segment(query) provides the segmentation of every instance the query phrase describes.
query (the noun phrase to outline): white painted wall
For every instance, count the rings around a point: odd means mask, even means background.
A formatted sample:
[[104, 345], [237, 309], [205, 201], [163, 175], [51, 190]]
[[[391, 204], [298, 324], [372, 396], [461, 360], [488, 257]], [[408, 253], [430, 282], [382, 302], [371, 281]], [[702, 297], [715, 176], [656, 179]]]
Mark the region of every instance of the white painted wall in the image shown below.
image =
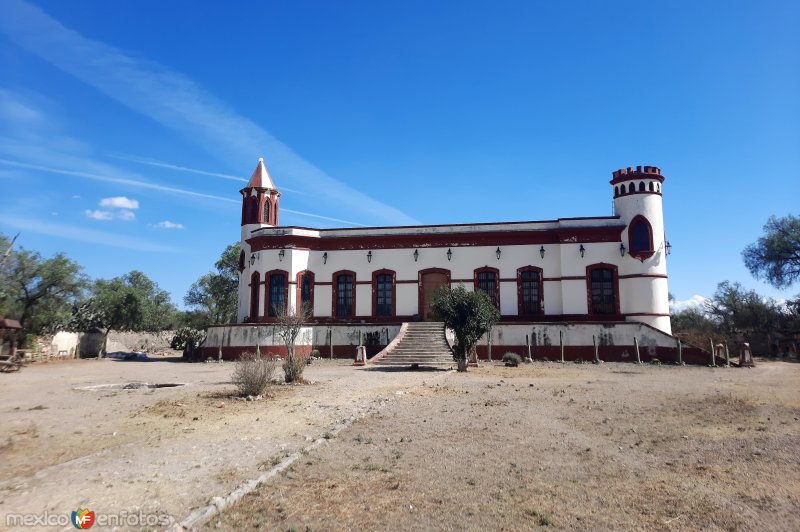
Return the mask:
[[[622, 314], [641, 314], [627, 319], [647, 323], [671, 334], [668, 316], [646, 316], [646, 314], [669, 314], [667, 279], [659, 277], [625, 279], [629, 275], [644, 274], [666, 276], [662, 198], [659, 194], [634, 194], [614, 198], [617, 218], [609, 217], [561, 220], [515, 224], [478, 224], [462, 226], [398, 227], [324, 230], [251, 224], [242, 228], [242, 244], [247, 260], [239, 285], [239, 322], [249, 313], [249, 282], [252, 271], [260, 271], [262, 281], [265, 272], [276, 269], [289, 271], [289, 303], [294, 305], [296, 297], [296, 274], [307, 269], [315, 272], [314, 315], [321, 318], [331, 317], [332, 291], [331, 283], [333, 273], [342, 270], [355, 271], [357, 283], [372, 281], [372, 272], [385, 268], [396, 271], [396, 313], [402, 317], [418, 313], [418, 279], [420, 269], [439, 268], [450, 270], [454, 285], [463, 282], [468, 291], [472, 289], [475, 269], [486, 266], [500, 269], [500, 304], [502, 315], [517, 315], [517, 297], [516, 274], [518, 268], [529, 266], [542, 267], [545, 278], [580, 277], [580, 279], [544, 281], [544, 308], [547, 315], [584, 314], [588, 313], [586, 267], [603, 262], [618, 267], [620, 310]], [[254, 264], [250, 264], [251, 250], [246, 240], [257, 235], [318, 237], [323, 244], [326, 237], [405, 234], [417, 236], [423, 244], [427, 234], [480, 233], [488, 231], [521, 231], [612, 226], [629, 223], [637, 214], [645, 215], [652, 227], [656, 254], [643, 262], [629, 255], [620, 256], [620, 242], [584, 243], [584, 257], [579, 256], [580, 243], [545, 244], [545, 258], [540, 257], [540, 244], [501, 246], [501, 259], [496, 258], [496, 245], [451, 247], [453, 259], [447, 260], [447, 247], [426, 247], [395, 249], [372, 248], [372, 261], [367, 261], [368, 249], [327, 251], [327, 261], [323, 262], [323, 251], [287, 248], [281, 261], [278, 249], [256, 251]], [[372, 288], [370, 284], [356, 284], [356, 319], [364, 319], [372, 314]], [[260, 289], [260, 315], [264, 313], [264, 289]], [[621, 234], [622, 242], [628, 247], [627, 227]], [[415, 249], [419, 252], [417, 261], [412, 255]]]

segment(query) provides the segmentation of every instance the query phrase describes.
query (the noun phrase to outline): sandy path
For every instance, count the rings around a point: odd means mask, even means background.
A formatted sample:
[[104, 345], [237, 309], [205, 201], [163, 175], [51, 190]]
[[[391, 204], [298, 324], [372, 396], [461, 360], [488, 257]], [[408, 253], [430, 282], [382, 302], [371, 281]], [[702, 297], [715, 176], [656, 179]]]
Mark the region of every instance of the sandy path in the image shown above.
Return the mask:
[[[106, 360], [63, 362], [28, 366], [16, 374], [0, 376], [0, 528], [5, 524], [7, 513], [68, 513], [80, 506], [99, 513], [141, 512], [182, 518], [193, 508], [206, 504], [213, 497], [227, 494], [243, 480], [255, 477], [278, 458], [301, 448], [346, 418], [362, 415], [397, 396], [394, 392], [415, 386], [436, 374], [428, 372], [404, 372], [366, 371], [338, 362], [317, 362], [307, 369], [306, 376], [314, 385], [273, 387], [269, 399], [250, 403], [229, 399], [231, 364], [189, 364], [168, 361], [124, 362]], [[134, 382], [187, 383], [184, 387], [114, 391], [87, 391], [78, 389], [91, 385]]]

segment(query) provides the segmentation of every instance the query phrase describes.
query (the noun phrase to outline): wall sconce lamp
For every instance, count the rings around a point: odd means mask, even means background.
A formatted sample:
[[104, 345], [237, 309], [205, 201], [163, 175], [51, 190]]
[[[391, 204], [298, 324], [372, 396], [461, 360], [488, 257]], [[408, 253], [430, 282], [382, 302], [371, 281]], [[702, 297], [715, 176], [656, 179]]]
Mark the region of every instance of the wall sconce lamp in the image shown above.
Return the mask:
[[666, 255], [670, 255], [671, 253], [672, 246], [669, 241], [665, 241], [665, 251]]
[[585, 254], [585, 250], [586, 251], [585, 247], [581, 244], [579, 249], [580, 255], [583, 258]]
[[498, 246], [495, 252], [498, 261], [501, 257], [501, 250]]
[[623, 257], [625, 256], [626, 248], [623, 243], [620, 243], [620, 248], [619, 246], [620, 251], [620, 255]]
[[279, 261], [282, 261], [285, 255], [285, 249], [281, 249], [278, 253]]
[[447, 256], [448, 261], [450, 261], [452, 257], [452, 253], [453, 255], [451, 248], [448, 248], [448, 250], [446, 254]]
[[368, 263], [371, 263], [372, 257], [372, 253], [370, 249], [367, 254], [367, 259]]
[[542, 246], [541, 245], [539, 252], [541, 258], [544, 259], [545, 255], [545, 248]]
[[414, 260], [416, 262], [418, 261], [419, 253], [417, 249], [416, 248], [413, 254]]
[[251, 253], [250, 261], [249, 261], [251, 266], [254, 265], [254, 264], [256, 260], [256, 255], [254, 252], [252, 255]]
[[323, 264], [325, 264], [327, 263], [328, 253], [326, 252], [324, 252], [322, 256], [323, 262]]

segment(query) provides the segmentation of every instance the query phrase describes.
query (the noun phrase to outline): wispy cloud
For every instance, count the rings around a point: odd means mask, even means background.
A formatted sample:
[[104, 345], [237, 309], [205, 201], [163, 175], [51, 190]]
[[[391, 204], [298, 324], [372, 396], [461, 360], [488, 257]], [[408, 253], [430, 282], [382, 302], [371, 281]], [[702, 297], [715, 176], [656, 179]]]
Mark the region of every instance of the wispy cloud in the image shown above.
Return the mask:
[[254, 122], [241, 116], [226, 104], [204, 90], [190, 79], [151, 61], [137, 59], [104, 43], [90, 39], [64, 26], [37, 7], [20, 0], [4, 0], [0, 5], [0, 30], [21, 47], [42, 58], [138, 112], [200, 144], [208, 151], [225, 160], [252, 161], [262, 154], [269, 162], [269, 166], [292, 187], [308, 190], [327, 204], [337, 205], [339, 209], [358, 212], [372, 223], [414, 224], [418, 222], [397, 209], [378, 201], [330, 176], [303, 158]]
[[178, 165], [156, 160], [133, 156], [125, 155], [115, 155], [111, 154], [109, 157], [130, 162], [133, 162], [145, 165], [179, 171], [221, 178], [246, 183], [248, 180], [244, 178], [227, 174], [202, 170]]
[[145, 252], [176, 252], [183, 251], [172, 246], [167, 246], [154, 243], [142, 239], [121, 234], [98, 230], [88, 229], [84, 227], [78, 227], [66, 224], [56, 224], [16, 216], [0, 215], [0, 223], [17, 229], [55, 237], [65, 239]]
[[139, 201], [137, 200], [128, 198], [124, 196], [119, 196], [115, 197], [103, 198], [99, 204], [102, 207], [106, 207], [126, 209], [130, 209], [134, 210], [139, 208]]
[[[173, 187], [165, 186], [139, 180], [102, 175], [64, 169], [48, 167], [0, 158], [0, 163], [15, 167], [24, 168], [64, 175], [87, 178], [88, 179], [120, 184], [197, 197], [237, 204], [241, 201], [219, 196], [200, 193], [194, 191]], [[281, 211], [311, 218], [331, 221], [356, 226], [364, 226], [355, 222], [306, 212], [282, 208]]]
[[[227, 174], [191, 168], [161, 161], [128, 155], [115, 155], [111, 154], [109, 157], [130, 162], [183, 172], [215, 177], [234, 181], [247, 183], [248, 179]], [[280, 192], [291, 192], [295, 194], [305, 194], [304, 192], [281, 185]]]
[[164, 192], [168, 192], [197, 197], [232, 203], [239, 203], [239, 200], [208, 194], [201, 193], [176, 187], [167, 186], [136, 179], [116, 177], [112, 175], [103, 175], [90, 173], [88, 172], [57, 168], [0, 158], [0, 164], [58, 174], [85, 178], [100, 181], [155, 190]]
[[129, 210], [123, 210], [116, 211], [115, 217], [121, 220], [126, 221], [133, 221], [136, 217], [134, 212]]
[[116, 219], [124, 221], [133, 221], [136, 217], [133, 211], [123, 209], [121, 210], [112, 211], [102, 210], [85, 210], [84, 215], [88, 218], [100, 221], [110, 221]]
[[[37, 95], [27, 96], [0, 89], [0, 167], [0, 175], [11, 178], [24, 179], [30, 170], [115, 184], [125, 188], [131, 187], [232, 204], [238, 204], [241, 200], [234, 197], [209, 194], [190, 189], [155, 183], [134, 172], [128, 171], [92, 158], [90, 147], [78, 139], [61, 134], [52, 110], [44, 111], [36, 105], [45, 99]], [[321, 220], [354, 226], [363, 225], [352, 221], [298, 210], [283, 209], [284, 212], [316, 220]], [[28, 120], [21, 121], [17, 113], [6, 114], [7, 109], [22, 108], [30, 109], [22, 115], [29, 116], [49, 116], [50, 120], [35, 124]], [[1, 154], [14, 154], [14, 159], [3, 158]], [[71, 199], [82, 199], [76, 193]]]
[[84, 211], [84, 215], [88, 218], [100, 221], [109, 221], [113, 219], [112, 213], [108, 211], [98, 210], [88, 210], [88, 209]]
[[155, 227], [165, 229], [184, 229], [184, 225], [179, 223], [175, 223], [168, 220], [165, 220], [153, 225]]

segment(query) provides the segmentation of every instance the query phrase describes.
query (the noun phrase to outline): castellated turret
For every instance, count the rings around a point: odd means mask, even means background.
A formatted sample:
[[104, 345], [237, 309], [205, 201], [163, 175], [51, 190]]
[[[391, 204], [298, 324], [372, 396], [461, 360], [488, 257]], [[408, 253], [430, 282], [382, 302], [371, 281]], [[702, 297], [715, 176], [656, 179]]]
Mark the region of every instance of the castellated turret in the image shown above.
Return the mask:
[[639, 319], [669, 333], [670, 331], [666, 262], [669, 246], [665, 234], [662, 201], [662, 189], [664, 178], [659, 167], [649, 166], [636, 166], [613, 171], [610, 183], [613, 188], [615, 213], [626, 226], [621, 236], [621, 252], [624, 245], [623, 257], [637, 259], [639, 264], [628, 260], [623, 262], [628, 264], [626, 269], [639, 276], [620, 280], [630, 285], [626, 291], [631, 297], [630, 306], [637, 309], [648, 309], [652, 316], [648, 318], [642, 314]]

